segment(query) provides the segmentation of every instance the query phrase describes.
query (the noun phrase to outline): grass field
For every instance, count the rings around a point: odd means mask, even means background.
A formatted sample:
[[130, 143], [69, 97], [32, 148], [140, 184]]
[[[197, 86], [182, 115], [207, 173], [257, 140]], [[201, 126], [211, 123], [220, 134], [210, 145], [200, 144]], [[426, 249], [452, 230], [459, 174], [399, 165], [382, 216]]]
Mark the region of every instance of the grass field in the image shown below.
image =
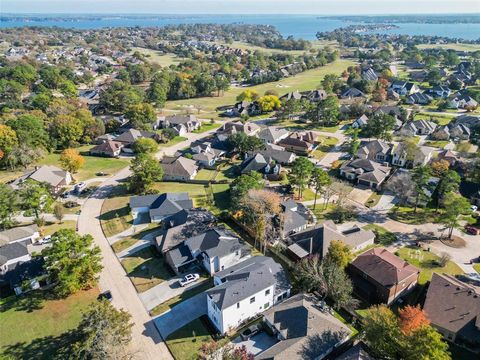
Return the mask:
[[375, 239], [375, 243], [385, 246], [391, 245], [391, 244], [397, 240], [396, 236], [391, 232], [381, 226], [380, 226], [376, 224], [369, 224], [363, 227], [364, 230], [372, 230], [375, 234], [376, 235]]
[[46, 223], [42, 228], [42, 232], [44, 236], [53, 234], [59, 230], [64, 229], [76, 229], [76, 221], [72, 220], [63, 220], [62, 223], [57, 222], [55, 223]]
[[163, 259], [153, 246], [151, 247], [145, 248], [131, 255], [124, 258], [121, 263], [130, 278], [136, 289], [140, 293], [145, 291], [171, 278], [173, 274], [171, 272]]
[[[150, 224], [145, 229], [139, 232], [132, 236], [128, 236], [122, 239], [117, 241], [112, 245], [112, 249], [117, 253], [122, 251], [132, 246], [140, 240], [152, 233], [160, 232], [156, 224]], [[149, 236], [156, 236], [156, 234], [152, 234], [154, 235]]]
[[433, 147], [441, 149], [442, 149], [450, 142], [447, 140], [429, 140], [424, 143], [425, 146]]
[[204, 122], [199, 129], [193, 131], [193, 133], [202, 133], [219, 128], [222, 125], [218, 122], [211, 123], [209, 122]]
[[[85, 153], [93, 146], [83, 146], [76, 149], [85, 157], [85, 165], [75, 174], [72, 175], [77, 182], [96, 177], [96, 173], [100, 172], [104, 172], [111, 174], [118, 172], [121, 169], [126, 167], [130, 164], [130, 160], [91, 156], [85, 155]], [[45, 158], [38, 162], [38, 165], [54, 165], [60, 167], [59, 157], [60, 159], [60, 152], [54, 152], [47, 155]]]
[[476, 44], [472, 44], [452, 43], [448, 43], [446, 44], [421, 44], [416, 46], [420, 49], [434, 49], [438, 48], [445, 49], [450, 49], [458, 51], [470, 51], [474, 52], [476, 51], [480, 51], [480, 45]]
[[338, 142], [338, 139], [334, 137], [321, 135], [316, 140], [320, 142], [320, 144], [316, 150], [312, 153], [312, 156], [316, 158], [317, 160], [321, 160], [331, 148], [335, 146]]
[[177, 144], [186, 140], [189, 140], [185, 137], [179, 136], [177, 136], [175, 137], [167, 142], [168, 143], [160, 144], [160, 147], [169, 147]]
[[448, 261], [444, 267], [439, 266], [437, 262], [440, 258], [430, 252], [414, 247], [405, 247], [398, 250], [396, 254], [404, 260], [417, 267], [421, 270], [418, 282], [421, 286], [430, 281], [433, 272], [440, 273], [444, 273], [452, 275], [462, 274], [463, 272], [459, 266], [452, 261]]
[[137, 47], [132, 48], [132, 53], [136, 51], [146, 56], [149, 62], [159, 65], [163, 67], [167, 67], [173, 64], [178, 64], [183, 61], [188, 59], [178, 57], [173, 54], [164, 54], [156, 50]]
[[445, 115], [441, 114], [424, 113], [420, 113], [415, 115], [415, 120], [426, 120], [436, 122], [438, 125], [443, 126], [449, 124], [455, 117], [454, 115], [450, 116]]
[[[223, 43], [221, 42], [217, 42], [220, 44], [244, 50], [258, 51], [263, 52], [269, 54], [275, 54], [280, 53], [285, 54], [285, 53], [293, 55], [301, 55], [310, 51], [308, 50], [293, 50], [271, 49], [259, 46], [256, 46], [251, 44], [238, 41], [234, 41], [230, 44]], [[329, 47], [334, 48], [338, 48], [338, 43], [335, 41], [324, 41], [316, 40], [312, 42], [312, 49], [315, 50], [329, 46]]]
[[0, 358], [11, 359], [56, 359], [67, 358], [71, 349], [72, 334], [69, 332], [77, 327], [81, 319], [82, 314], [95, 299], [98, 295], [98, 289], [92, 289], [88, 291], [81, 291], [65, 299], [60, 300], [52, 299], [48, 292], [35, 291], [21, 297], [15, 297], [12, 301], [0, 306]]
[[115, 196], [105, 199], [102, 206], [100, 218], [102, 229], [106, 237], [110, 237], [126, 230], [132, 226], [132, 218], [128, 204], [130, 196], [125, 194], [126, 190], [124, 187], [119, 187], [115, 194]]
[[214, 112], [217, 107], [224, 105], [229, 105], [234, 103], [237, 96], [246, 89], [254, 90], [261, 94], [268, 90], [276, 90], [281, 94], [297, 90], [301, 91], [314, 89], [320, 86], [320, 82], [326, 74], [334, 73], [339, 74], [343, 72], [349, 66], [354, 64], [352, 61], [340, 59], [323, 67], [306, 71], [295, 76], [283, 79], [277, 82], [273, 82], [244, 88], [240, 87], [232, 87], [220, 97], [206, 97], [182, 100], [168, 101], [166, 107], [169, 109], [181, 110], [188, 107], [196, 105], [201, 105], [205, 111]]
[[199, 351], [203, 344], [212, 341], [212, 336], [209, 330], [201, 319], [198, 318], [177, 330], [167, 337], [166, 343], [173, 356], [177, 360], [194, 360], [198, 359]]
[[153, 183], [152, 188], [159, 193], [172, 192], [176, 193], [181, 192], [187, 192], [193, 200], [195, 207], [200, 207], [205, 206], [206, 198], [205, 185], [199, 184], [193, 184], [174, 182], [158, 182], [154, 184]]

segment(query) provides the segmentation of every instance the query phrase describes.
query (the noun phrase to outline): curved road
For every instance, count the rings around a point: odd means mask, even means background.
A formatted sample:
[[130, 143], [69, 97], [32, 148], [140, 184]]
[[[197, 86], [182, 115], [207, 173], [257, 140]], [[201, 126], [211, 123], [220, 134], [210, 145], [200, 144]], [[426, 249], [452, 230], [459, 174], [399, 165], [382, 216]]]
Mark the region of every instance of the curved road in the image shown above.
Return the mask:
[[[126, 310], [131, 314], [133, 323], [131, 349], [136, 358], [153, 360], [164, 359], [173, 359], [147, 311], [144, 307], [134, 287], [109, 244], [102, 230], [99, 219], [103, 203], [113, 188], [118, 185], [120, 180], [125, 179], [131, 174], [129, 168], [124, 168], [101, 184], [95, 192], [86, 200], [81, 209], [81, 213], [78, 218], [78, 223], [77, 227], [80, 234], [89, 234], [93, 236], [96, 245], [101, 248], [103, 269], [100, 275], [99, 286], [101, 291], [110, 290], [113, 296], [112, 302], [117, 308]], [[160, 150], [155, 156], [160, 157], [167, 154], [172, 154], [188, 146], [193, 142], [208, 136], [216, 131], [212, 130], [201, 134], [187, 134], [188, 140]]]

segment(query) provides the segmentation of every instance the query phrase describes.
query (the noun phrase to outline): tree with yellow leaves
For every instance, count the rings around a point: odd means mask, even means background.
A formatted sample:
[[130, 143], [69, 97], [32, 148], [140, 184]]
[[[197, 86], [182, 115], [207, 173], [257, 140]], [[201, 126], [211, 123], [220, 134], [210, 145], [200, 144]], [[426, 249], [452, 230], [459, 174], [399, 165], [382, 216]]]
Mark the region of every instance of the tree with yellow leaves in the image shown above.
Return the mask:
[[60, 162], [63, 169], [73, 174], [74, 173], [78, 172], [79, 169], [84, 165], [85, 161], [84, 157], [79, 154], [78, 150], [70, 148], [64, 150], [61, 154], [60, 158]]

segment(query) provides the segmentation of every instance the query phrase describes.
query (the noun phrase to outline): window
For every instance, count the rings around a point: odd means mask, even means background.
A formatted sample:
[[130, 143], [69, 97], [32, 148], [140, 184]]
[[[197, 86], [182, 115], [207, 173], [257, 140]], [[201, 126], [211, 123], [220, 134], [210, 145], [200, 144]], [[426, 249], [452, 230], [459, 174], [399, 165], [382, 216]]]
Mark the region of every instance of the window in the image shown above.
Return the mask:
[[250, 303], [254, 303], [255, 301], [255, 297], [251, 297], [253, 298], [250, 298]]
[[269, 303], [268, 301], [265, 305], [264, 303], [264, 309], [267, 309], [269, 307]]
[[265, 296], [269, 295], [270, 293], [270, 289], [267, 289], [265, 292]]
[[240, 308], [240, 303], [237, 303], [237, 309]]

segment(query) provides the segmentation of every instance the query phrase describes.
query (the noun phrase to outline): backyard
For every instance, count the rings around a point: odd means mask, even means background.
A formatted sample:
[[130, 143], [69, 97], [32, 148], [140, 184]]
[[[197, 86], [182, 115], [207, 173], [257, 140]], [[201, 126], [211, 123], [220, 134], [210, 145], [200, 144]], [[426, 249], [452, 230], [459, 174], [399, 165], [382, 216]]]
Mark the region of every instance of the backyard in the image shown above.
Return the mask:
[[169, 269], [163, 258], [156, 250], [153, 246], [140, 250], [128, 256], [124, 257], [121, 263], [136, 289], [140, 293], [145, 291], [171, 278], [173, 275]]
[[383, 246], [387, 246], [390, 245], [396, 241], [397, 239], [394, 233], [391, 232], [381, 226], [374, 224], [369, 224], [363, 227], [364, 230], [372, 230], [375, 234], [375, 243]]
[[97, 297], [99, 293], [97, 288], [86, 291], [81, 291], [64, 299], [54, 299], [49, 292], [35, 291], [20, 297], [16, 297], [0, 306], [0, 358], [11, 359], [53, 359], [68, 358], [72, 340], [74, 335], [71, 331], [77, 327], [81, 319], [82, 314]]
[[463, 274], [462, 269], [458, 265], [451, 261], [447, 261], [446, 265], [442, 267], [439, 265], [440, 257], [428, 251], [415, 247], [408, 246], [400, 249], [395, 254], [411, 264], [417, 267], [421, 270], [418, 282], [420, 286], [423, 285], [430, 281], [433, 272], [454, 275]]
[[334, 137], [321, 135], [317, 137], [317, 140], [320, 144], [315, 151], [313, 151], [312, 155], [315, 159], [320, 160], [326, 155], [326, 153], [338, 143], [338, 139]]

